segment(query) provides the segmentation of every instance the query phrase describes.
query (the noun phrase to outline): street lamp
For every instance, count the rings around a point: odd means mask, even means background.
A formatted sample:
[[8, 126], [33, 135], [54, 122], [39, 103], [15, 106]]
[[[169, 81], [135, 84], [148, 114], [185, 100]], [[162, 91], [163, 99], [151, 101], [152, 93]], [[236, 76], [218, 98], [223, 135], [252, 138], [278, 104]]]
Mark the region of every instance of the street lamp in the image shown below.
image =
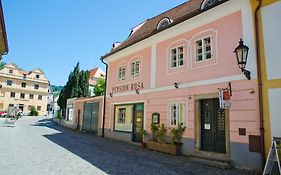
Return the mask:
[[251, 71], [246, 70], [245, 67], [247, 63], [247, 59], [248, 55], [249, 47], [247, 47], [247, 46], [243, 44], [243, 40], [241, 39], [240, 38], [239, 45], [235, 48], [234, 52], [236, 55], [238, 65], [241, 70], [249, 81], [251, 79], [250, 72]]

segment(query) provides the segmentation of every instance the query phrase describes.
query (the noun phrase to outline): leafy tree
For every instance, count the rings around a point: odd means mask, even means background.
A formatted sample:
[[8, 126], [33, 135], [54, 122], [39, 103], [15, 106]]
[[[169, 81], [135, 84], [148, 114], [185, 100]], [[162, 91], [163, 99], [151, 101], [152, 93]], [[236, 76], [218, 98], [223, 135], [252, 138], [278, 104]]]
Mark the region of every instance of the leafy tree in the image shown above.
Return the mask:
[[1, 61], [0, 62], [0, 70], [3, 69], [6, 64], [5, 62]]
[[58, 104], [62, 110], [64, 117], [66, 105], [67, 103], [67, 99], [77, 97], [87, 97], [88, 95], [89, 81], [88, 83], [89, 76], [89, 72], [87, 71], [81, 70], [80, 72], [79, 61], [74, 68], [74, 70], [70, 72], [67, 83], [66, 84], [61, 91], [59, 96], [58, 103]]
[[34, 106], [31, 106], [30, 115], [31, 116], [38, 116], [38, 112]]
[[89, 72], [87, 71], [82, 70], [81, 72], [80, 70], [79, 77], [79, 90], [78, 97], [84, 97], [88, 96], [89, 92]]
[[105, 91], [105, 79], [101, 77], [102, 78], [99, 78], [94, 86], [94, 90], [93, 88], [94, 93], [96, 96], [103, 95]]

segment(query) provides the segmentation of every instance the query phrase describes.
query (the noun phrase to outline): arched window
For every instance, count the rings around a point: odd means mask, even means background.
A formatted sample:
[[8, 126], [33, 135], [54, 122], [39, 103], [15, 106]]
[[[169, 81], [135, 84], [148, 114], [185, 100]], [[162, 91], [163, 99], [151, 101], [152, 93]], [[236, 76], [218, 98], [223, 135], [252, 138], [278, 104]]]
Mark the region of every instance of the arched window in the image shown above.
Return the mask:
[[166, 17], [161, 20], [160, 21], [157, 26], [157, 30], [160, 29], [164, 28], [169, 25], [169, 24], [173, 22], [173, 20], [172, 20], [167, 17]]
[[207, 0], [203, 1], [203, 2], [201, 6], [201, 9], [204, 9], [209, 7], [213, 5], [215, 2], [219, 1], [221, 0]]

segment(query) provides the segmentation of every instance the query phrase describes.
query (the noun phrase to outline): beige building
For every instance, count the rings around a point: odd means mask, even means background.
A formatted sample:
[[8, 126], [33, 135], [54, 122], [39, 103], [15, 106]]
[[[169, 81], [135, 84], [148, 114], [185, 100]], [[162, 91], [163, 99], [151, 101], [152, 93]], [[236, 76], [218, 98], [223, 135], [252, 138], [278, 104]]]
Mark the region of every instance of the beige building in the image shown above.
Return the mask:
[[6, 64], [0, 71], [0, 84], [3, 86], [0, 90], [0, 111], [7, 111], [9, 106], [16, 106], [20, 109], [25, 113], [29, 113], [31, 106], [35, 106], [40, 115], [45, 115], [46, 113], [47, 104], [48, 86], [49, 86], [48, 79], [44, 76], [44, 72], [38, 68], [31, 71], [24, 71], [20, 69], [14, 64]]

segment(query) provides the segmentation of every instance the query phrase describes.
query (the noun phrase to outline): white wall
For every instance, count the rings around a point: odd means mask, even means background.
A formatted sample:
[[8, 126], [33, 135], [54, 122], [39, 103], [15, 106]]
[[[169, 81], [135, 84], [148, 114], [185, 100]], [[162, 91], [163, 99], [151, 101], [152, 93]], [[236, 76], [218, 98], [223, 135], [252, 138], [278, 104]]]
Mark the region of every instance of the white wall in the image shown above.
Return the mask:
[[275, 89], [271, 89], [268, 91], [269, 99], [269, 104], [270, 116], [271, 134], [272, 137], [281, 137], [281, 109], [280, 105], [281, 95], [281, 88], [277, 88]]
[[262, 15], [262, 19], [264, 39], [265, 54], [266, 60], [267, 78], [268, 80], [273, 79], [277, 79], [281, 78], [281, 33], [280, 35], [281, 29], [281, 1], [272, 4], [264, 7], [261, 9]]

